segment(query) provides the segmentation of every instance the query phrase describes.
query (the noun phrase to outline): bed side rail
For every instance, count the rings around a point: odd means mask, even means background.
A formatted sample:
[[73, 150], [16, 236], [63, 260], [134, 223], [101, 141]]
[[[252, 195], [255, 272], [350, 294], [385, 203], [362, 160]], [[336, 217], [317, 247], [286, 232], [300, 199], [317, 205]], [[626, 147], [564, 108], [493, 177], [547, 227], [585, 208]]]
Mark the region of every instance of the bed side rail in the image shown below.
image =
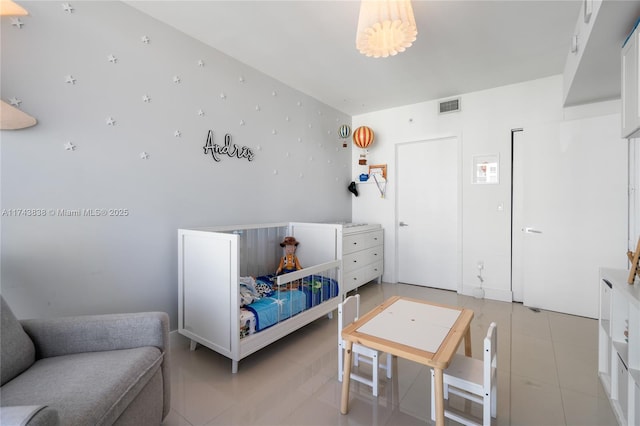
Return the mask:
[[332, 261], [316, 265], [296, 271], [281, 275], [277, 277], [277, 285], [279, 286], [301, 279], [310, 275], [318, 274], [334, 268], [341, 268], [342, 259]]

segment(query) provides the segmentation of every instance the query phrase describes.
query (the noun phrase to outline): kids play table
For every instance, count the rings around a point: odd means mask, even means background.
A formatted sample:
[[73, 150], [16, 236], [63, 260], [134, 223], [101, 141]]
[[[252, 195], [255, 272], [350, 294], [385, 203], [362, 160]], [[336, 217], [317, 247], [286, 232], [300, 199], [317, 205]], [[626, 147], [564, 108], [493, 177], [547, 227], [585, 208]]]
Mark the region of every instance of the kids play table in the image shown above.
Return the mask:
[[361, 317], [342, 331], [342, 337], [346, 342], [341, 404], [341, 414], [348, 414], [349, 391], [353, 342], [426, 365], [434, 369], [435, 379], [436, 425], [444, 425], [443, 369], [447, 369], [463, 338], [465, 342], [465, 356], [471, 356], [471, 344], [470, 325], [474, 315], [473, 310], [398, 296], [393, 296]]

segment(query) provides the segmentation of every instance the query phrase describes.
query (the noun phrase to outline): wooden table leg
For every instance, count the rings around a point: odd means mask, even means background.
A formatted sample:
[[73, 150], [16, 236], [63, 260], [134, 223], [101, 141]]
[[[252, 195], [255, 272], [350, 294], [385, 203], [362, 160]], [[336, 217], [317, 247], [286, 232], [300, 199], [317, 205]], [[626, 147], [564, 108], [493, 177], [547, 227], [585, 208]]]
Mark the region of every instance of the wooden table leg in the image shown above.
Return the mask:
[[466, 330], [464, 338], [465, 344], [465, 356], [470, 357], [472, 356], [471, 337], [471, 330], [469, 325]]
[[444, 395], [443, 374], [443, 370], [440, 368], [434, 368], [434, 378], [435, 406], [436, 422], [436, 426], [444, 426]]
[[352, 350], [353, 342], [344, 339], [345, 347], [344, 368], [342, 386], [341, 409], [341, 414], [348, 414], [349, 391], [350, 381], [350, 376], [352, 360]]

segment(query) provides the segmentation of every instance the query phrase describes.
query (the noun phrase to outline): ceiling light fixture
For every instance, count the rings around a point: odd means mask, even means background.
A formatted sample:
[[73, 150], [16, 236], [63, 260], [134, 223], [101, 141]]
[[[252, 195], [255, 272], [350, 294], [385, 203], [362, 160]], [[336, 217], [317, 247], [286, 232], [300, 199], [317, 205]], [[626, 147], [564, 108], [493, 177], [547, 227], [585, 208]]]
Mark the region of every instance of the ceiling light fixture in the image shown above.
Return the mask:
[[0, 130], [18, 130], [33, 126], [37, 123], [36, 119], [4, 101], [0, 101]]
[[364, 55], [375, 58], [393, 56], [411, 46], [417, 35], [417, 29], [415, 19], [410, 0], [362, 0], [360, 10], [356, 39], [356, 47]]
[[25, 16], [29, 13], [22, 7], [16, 3], [10, 0], [0, 0], [0, 16]]
[[[23, 112], [14, 106], [9, 104], [4, 101], [0, 101], [0, 130], [17, 130], [33, 126], [37, 123], [36, 119]], [[27, 11], [19, 5], [10, 0], [0, 0], [0, 16], [24, 16], [29, 15]]]

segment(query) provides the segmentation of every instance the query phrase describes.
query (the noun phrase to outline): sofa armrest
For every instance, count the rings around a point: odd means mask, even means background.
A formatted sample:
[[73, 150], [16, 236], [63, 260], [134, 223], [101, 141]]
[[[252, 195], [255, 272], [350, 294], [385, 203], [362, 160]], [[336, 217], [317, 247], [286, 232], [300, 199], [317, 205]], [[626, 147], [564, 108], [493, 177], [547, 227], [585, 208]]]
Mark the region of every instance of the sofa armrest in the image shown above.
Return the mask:
[[20, 321], [24, 329], [33, 341], [36, 349], [36, 359], [79, 353], [127, 349], [146, 346], [156, 346], [163, 352], [168, 352], [168, 333], [169, 323], [168, 314], [161, 312], [147, 312], [145, 313], [136, 313], [101, 315], [92, 315], [43, 319], [33, 319]]
[[21, 426], [25, 425], [30, 426], [56, 426], [60, 424], [58, 412], [56, 410], [45, 405], [34, 405], [32, 406], [10, 406], [0, 407], [0, 418], [3, 426]]

